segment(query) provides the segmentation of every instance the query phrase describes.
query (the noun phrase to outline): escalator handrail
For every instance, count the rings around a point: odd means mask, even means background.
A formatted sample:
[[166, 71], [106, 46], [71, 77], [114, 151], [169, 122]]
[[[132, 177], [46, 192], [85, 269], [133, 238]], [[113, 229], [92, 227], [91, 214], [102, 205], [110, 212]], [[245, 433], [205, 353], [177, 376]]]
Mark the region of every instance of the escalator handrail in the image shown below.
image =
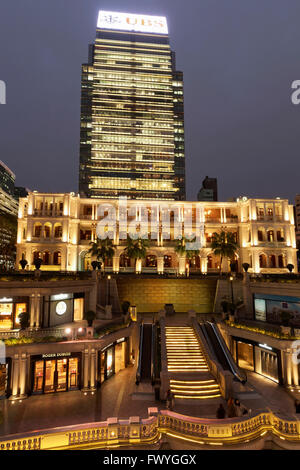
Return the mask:
[[139, 352], [138, 365], [136, 375], [136, 383], [139, 384], [141, 380], [141, 375], [142, 359], [143, 341], [144, 330], [144, 326], [143, 321], [140, 326], [140, 335], [139, 348]]
[[216, 337], [226, 359], [231, 371], [236, 378], [241, 382], [243, 382], [243, 383], [247, 381], [247, 376], [237, 365], [234, 361], [230, 352], [229, 351], [227, 346], [217, 327], [214, 323], [210, 322], [207, 322], [211, 327]]
[[210, 353], [214, 360], [217, 360], [217, 358], [214, 352], [213, 345], [212, 347], [211, 341], [208, 335], [206, 330], [205, 325], [204, 323], [200, 323], [200, 328], [203, 335], [210, 350]]
[[152, 322], [152, 330], [151, 347], [151, 382], [154, 383], [155, 377], [154, 365], [155, 351], [155, 326]]

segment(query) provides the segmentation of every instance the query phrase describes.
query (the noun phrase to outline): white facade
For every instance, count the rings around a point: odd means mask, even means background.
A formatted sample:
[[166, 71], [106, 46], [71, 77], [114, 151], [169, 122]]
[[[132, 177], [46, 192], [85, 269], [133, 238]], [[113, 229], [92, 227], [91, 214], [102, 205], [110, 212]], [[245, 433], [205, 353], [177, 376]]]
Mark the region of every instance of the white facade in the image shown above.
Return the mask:
[[[38, 256], [45, 260], [41, 269], [71, 271], [90, 269], [90, 256], [88, 252], [90, 243], [97, 240], [96, 226], [107, 214], [116, 215], [113, 236], [113, 241], [116, 247], [115, 256], [106, 270], [116, 272], [123, 269], [136, 269], [125, 265], [122, 256], [125, 247], [124, 230], [131, 233], [132, 227], [149, 233], [150, 246], [147, 253], [148, 259], [142, 261], [142, 270], [162, 272], [172, 269], [181, 275], [185, 272], [187, 260], [175, 253], [175, 237], [181, 234], [193, 233], [199, 241], [199, 253], [190, 264], [190, 268], [205, 273], [219, 269], [220, 260], [212, 252], [210, 245], [212, 234], [224, 230], [235, 232], [238, 245], [237, 256], [238, 269], [241, 273], [243, 263], [250, 263], [249, 273], [287, 273], [286, 264], [293, 264], [297, 273], [296, 245], [293, 206], [283, 199], [251, 199], [243, 198], [233, 202], [194, 202], [118, 200], [83, 199], [73, 193], [63, 194], [54, 194], [33, 192], [20, 200], [18, 217], [17, 266], [23, 254], [27, 260], [29, 269], [33, 269], [33, 259]], [[165, 239], [165, 223], [169, 215], [170, 239]], [[228, 260], [224, 260], [223, 271], [228, 269]], [[126, 221], [121, 219], [125, 205]], [[108, 222], [108, 231], [114, 226]], [[99, 206], [103, 214], [98, 217]]]

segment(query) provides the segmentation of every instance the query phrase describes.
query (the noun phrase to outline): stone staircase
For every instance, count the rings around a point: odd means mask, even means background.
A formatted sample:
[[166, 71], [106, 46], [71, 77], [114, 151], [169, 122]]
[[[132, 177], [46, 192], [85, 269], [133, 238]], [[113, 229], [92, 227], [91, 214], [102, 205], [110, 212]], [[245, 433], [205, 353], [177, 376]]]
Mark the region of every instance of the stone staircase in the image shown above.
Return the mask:
[[166, 326], [166, 343], [168, 370], [170, 378], [170, 388], [174, 395], [177, 402], [183, 400], [194, 401], [217, 398], [221, 396], [220, 390], [219, 386], [209, 371], [204, 355], [202, 351], [195, 332], [192, 327], [184, 325], [174, 325], [170, 326]]

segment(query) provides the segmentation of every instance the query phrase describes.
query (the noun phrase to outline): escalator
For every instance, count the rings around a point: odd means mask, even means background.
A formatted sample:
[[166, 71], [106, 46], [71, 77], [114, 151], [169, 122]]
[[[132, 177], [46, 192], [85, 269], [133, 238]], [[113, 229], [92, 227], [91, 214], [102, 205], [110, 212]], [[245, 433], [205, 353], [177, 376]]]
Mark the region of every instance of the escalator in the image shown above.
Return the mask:
[[137, 372], [136, 377], [136, 383], [139, 384], [140, 382], [153, 380], [153, 372], [155, 359], [155, 326], [151, 323], [142, 323], [140, 326], [140, 335], [139, 356]]
[[245, 383], [247, 379], [246, 373], [239, 368], [235, 362], [220, 332], [216, 324], [211, 322], [205, 322], [200, 324], [201, 329], [206, 340], [214, 355], [224, 370], [228, 370], [232, 373], [236, 380], [240, 381], [241, 383]]

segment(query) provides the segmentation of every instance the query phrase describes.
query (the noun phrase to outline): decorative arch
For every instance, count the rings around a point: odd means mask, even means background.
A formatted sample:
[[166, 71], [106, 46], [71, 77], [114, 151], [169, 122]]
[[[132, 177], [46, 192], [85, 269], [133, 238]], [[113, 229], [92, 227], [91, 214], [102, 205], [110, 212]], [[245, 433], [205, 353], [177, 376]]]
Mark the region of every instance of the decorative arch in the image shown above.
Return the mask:
[[62, 236], [62, 224], [60, 223], [55, 223], [53, 228], [54, 238], [61, 238]]
[[33, 231], [33, 237], [40, 238], [42, 234], [42, 224], [38, 222], [34, 224]]
[[52, 228], [52, 224], [50, 222], [46, 222], [44, 225], [44, 238], [50, 238], [51, 236]]

